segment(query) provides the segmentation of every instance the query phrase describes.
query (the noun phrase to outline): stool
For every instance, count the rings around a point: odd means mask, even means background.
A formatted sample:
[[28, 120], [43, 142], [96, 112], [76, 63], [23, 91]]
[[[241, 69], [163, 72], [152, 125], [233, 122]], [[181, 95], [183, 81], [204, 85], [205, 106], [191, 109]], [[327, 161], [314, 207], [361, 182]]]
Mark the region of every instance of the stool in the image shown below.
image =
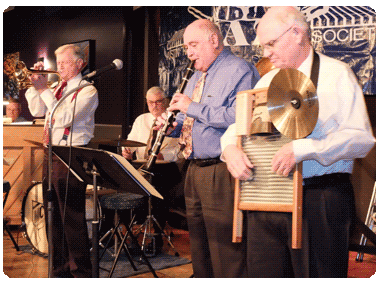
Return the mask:
[[118, 211], [125, 210], [136, 210], [144, 205], [146, 200], [144, 196], [138, 194], [126, 193], [115, 193], [117, 194], [106, 195], [101, 197], [100, 200], [101, 207], [105, 209], [114, 210], [115, 212], [115, 223], [114, 227], [109, 230], [100, 240], [100, 243], [107, 235], [112, 234], [105, 246], [100, 258], [101, 259], [107, 249], [108, 245], [115, 235], [122, 241], [117, 249], [116, 241], [115, 244], [115, 253], [117, 250], [116, 256], [111, 269], [109, 273], [108, 277], [111, 277], [115, 268], [120, 255], [122, 249], [124, 249], [128, 259], [130, 262], [133, 269], [137, 271], [136, 267], [129, 252], [126, 240], [129, 235], [133, 242], [139, 250], [144, 260], [152, 273], [156, 278], [157, 276], [153, 268], [144, 253], [140, 248], [139, 244], [136, 237], [132, 233], [131, 229], [134, 221], [134, 215], [129, 225], [125, 225], [128, 232], [123, 236], [119, 228], [121, 222], [118, 216]]

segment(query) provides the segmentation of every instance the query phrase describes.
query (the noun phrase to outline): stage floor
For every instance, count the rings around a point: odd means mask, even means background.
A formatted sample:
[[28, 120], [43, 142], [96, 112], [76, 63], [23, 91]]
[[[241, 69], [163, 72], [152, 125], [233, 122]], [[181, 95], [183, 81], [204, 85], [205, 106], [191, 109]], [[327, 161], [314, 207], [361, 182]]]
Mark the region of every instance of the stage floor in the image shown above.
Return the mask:
[[[46, 278], [48, 275], [47, 269], [48, 267], [48, 263], [47, 259], [38, 255], [20, 251], [16, 251], [8, 235], [4, 232], [3, 237], [3, 274], [11, 278]], [[350, 252], [349, 269], [348, 278], [368, 278], [374, 275], [376, 271], [376, 255], [365, 254], [363, 262], [355, 262], [356, 252]], [[191, 260], [190, 251], [190, 246], [188, 232], [182, 229], [178, 229], [167, 226], [166, 230], [173, 233], [172, 241], [180, 256]], [[188, 278], [192, 276], [192, 263], [156, 271], [159, 278]], [[12, 232], [19, 245], [25, 245], [29, 243], [23, 236], [21, 232], [14, 230]], [[152, 273], [144, 273], [144, 274], [133, 276], [135, 278], [153, 278]], [[163, 251], [174, 254], [166, 242]]]

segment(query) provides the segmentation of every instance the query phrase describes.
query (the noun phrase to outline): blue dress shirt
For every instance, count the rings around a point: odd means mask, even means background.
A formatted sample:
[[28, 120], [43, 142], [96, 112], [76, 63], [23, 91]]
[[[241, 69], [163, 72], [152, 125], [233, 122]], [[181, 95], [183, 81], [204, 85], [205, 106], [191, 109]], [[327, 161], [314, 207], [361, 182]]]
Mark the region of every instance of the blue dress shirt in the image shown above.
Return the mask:
[[[235, 56], [225, 47], [221, 53], [211, 65], [208, 70], [201, 100], [199, 103], [192, 102], [188, 109], [187, 114], [179, 113], [176, 118], [178, 125], [170, 136], [179, 137], [181, 132], [183, 122], [187, 115], [195, 119], [194, 122], [192, 135], [193, 143], [193, 152], [188, 159], [200, 159], [215, 158], [221, 156], [221, 150], [220, 139], [230, 124], [235, 123], [235, 101], [237, 92], [252, 89], [259, 79], [259, 74], [256, 68], [251, 64], [242, 59]], [[188, 83], [184, 93], [191, 98], [193, 91], [198, 80], [202, 76], [202, 71], [196, 71]]]

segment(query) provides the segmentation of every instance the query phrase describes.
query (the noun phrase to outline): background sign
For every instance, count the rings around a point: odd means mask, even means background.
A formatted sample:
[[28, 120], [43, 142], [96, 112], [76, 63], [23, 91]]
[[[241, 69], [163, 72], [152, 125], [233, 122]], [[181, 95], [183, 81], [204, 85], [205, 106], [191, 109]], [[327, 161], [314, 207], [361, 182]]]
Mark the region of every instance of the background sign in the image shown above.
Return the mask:
[[[256, 27], [267, 8], [263, 6], [215, 6], [211, 7], [164, 7], [161, 11], [159, 78], [160, 85], [165, 91], [167, 96], [171, 97], [180, 83], [183, 74], [189, 62], [182, 47], [184, 30], [188, 24], [199, 18], [207, 18], [214, 22], [220, 27], [224, 40], [224, 45], [230, 49], [233, 53], [251, 63], [256, 64], [262, 57], [262, 50], [256, 39]], [[376, 11], [368, 6], [298, 6], [310, 24], [312, 46], [319, 52], [347, 63], [355, 73], [363, 89], [363, 93], [367, 95], [376, 95]]]

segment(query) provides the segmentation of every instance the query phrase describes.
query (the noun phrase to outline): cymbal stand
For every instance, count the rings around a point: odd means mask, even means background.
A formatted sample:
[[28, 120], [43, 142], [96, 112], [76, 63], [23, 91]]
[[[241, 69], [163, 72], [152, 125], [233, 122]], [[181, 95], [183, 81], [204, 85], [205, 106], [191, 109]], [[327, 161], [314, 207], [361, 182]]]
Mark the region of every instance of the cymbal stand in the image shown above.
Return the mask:
[[[165, 233], [165, 232], [152, 213], [152, 198], [153, 197], [149, 196], [148, 201], [148, 215], [144, 223], [136, 230], [137, 234], [141, 232], [144, 227], [144, 232], [141, 249], [146, 255], [147, 256], [154, 256], [155, 254], [155, 235], [159, 235], [159, 234], [167, 239], [168, 243], [174, 251], [175, 252], [175, 256], [179, 256], [179, 254], [171, 241], [171, 237]], [[149, 243], [150, 240], [153, 244], [153, 251], [150, 255], [146, 253], [146, 248]], [[154, 224], [156, 225], [159, 231], [159, 233], [154, 233]]]

